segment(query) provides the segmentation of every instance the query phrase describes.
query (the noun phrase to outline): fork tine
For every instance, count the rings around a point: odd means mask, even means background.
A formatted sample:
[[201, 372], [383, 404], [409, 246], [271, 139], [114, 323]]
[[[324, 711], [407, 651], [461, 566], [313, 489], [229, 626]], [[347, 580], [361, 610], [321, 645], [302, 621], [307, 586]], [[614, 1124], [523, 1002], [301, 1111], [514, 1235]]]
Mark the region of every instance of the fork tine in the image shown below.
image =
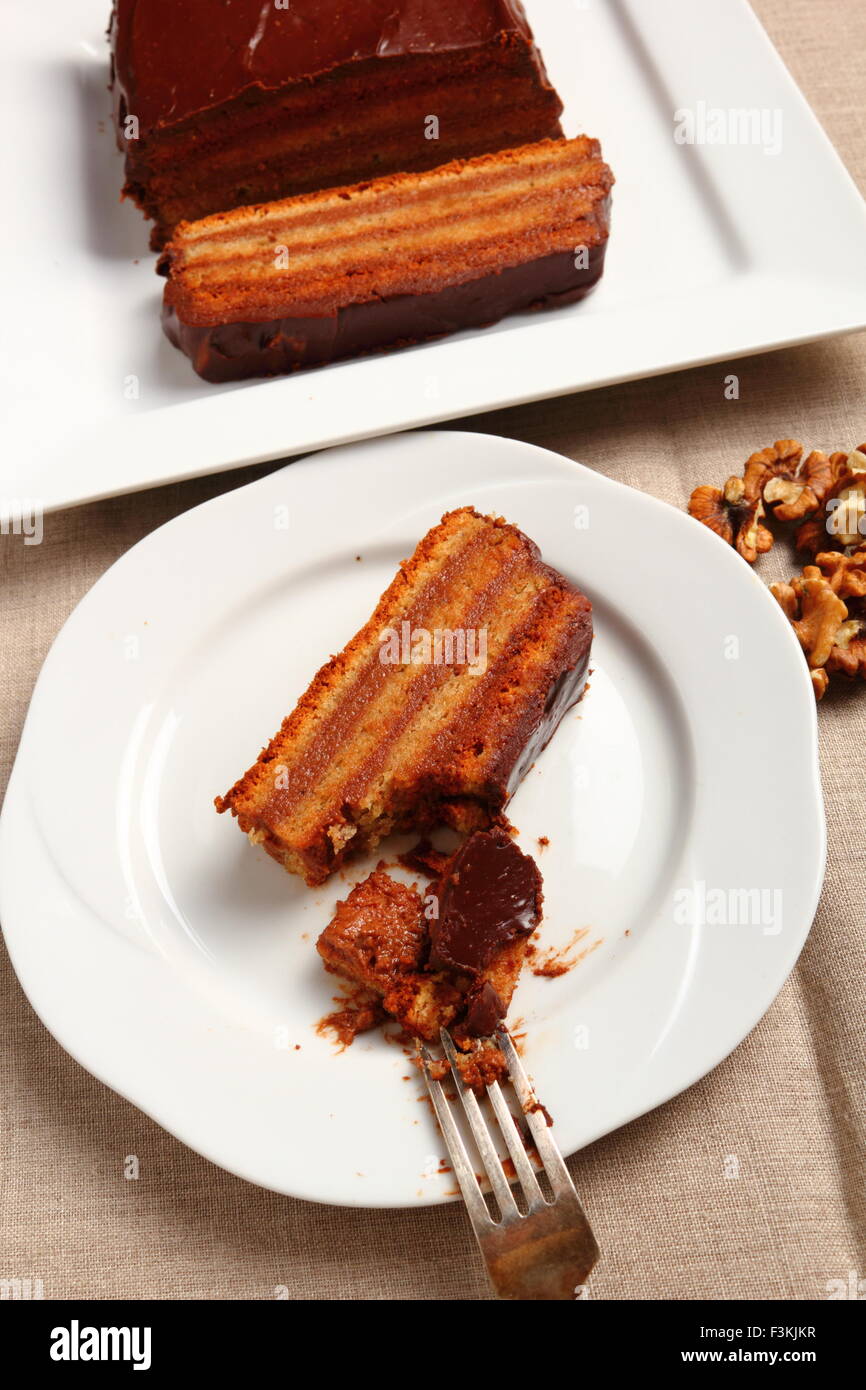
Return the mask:
[[465, 1084], [459, 1070], [457, 1054], [452, 1039], [446, 1029], [442, 1027], [440, 1034], [442, 1045], [450, 1064], [452, 1073], [483, 1164], [502, 1217], [519, 1215], [519, 1211], [499, 1157], [474, 1093]]
[[558, 1147], [550, 1134], [549, 1127], [544, 1115], [536, 1108], [538, 1102], [507, 1028], [501, 1024], [497, 1034], [499, 1044], [507, 1063], [512, 1084], [535, 1142], [540, 1159], [556, 1195], [566, 1191], [576, 1195], [573, 1182]]
[[431, 1076], [430, 1067], [433, 1058], [426, 1046], [419, 1046], [425, 1079], [431, 1099], [473, 1227], [479, 1238], [494, 1226], [464, 1145], [440, 1083]]
[[530, 1160], [527, 1154], [513, 1115], [506, 1102], [498, 1082], [493, 1082], [487, 1089], [489, 1098], [525, 1194], [530, 1211], [543, 1207], [546, 1203]]
[[[445, 1094], [431, 1073], [433, 1058], [426, 1046], [418, 1049], [431, 1098], [465, 1200], [471, 1224], [496, 1293], [504, 1300], [572, 1300], [578, 1287], [584, 1285], [599, 1256], [598, 1245], [563, 1162], [537, 1108], [538, 1104], [504, 1024], [497, 1036], [510, 1071], [511, 1080], [529, 1122], [556, 1194], [552, 1203], [542, 1199], [524, 1215], [518, 1209], [474, 1095], [463, 1083], [456, 1064], [457, 1056], [450, 1036], [443, 1028], [441, 1036], [471, 1126], [488, 1172], [502, 1215], [497, 1223], [490, 1215]], [[518, 1172], [530, 1163], [525, 1152], [521, 1160], [511, 1146], [515, 1122], [496, 1083], [487, 1090]], [[504, 1183], [509, 1199], [501, 1192]]]

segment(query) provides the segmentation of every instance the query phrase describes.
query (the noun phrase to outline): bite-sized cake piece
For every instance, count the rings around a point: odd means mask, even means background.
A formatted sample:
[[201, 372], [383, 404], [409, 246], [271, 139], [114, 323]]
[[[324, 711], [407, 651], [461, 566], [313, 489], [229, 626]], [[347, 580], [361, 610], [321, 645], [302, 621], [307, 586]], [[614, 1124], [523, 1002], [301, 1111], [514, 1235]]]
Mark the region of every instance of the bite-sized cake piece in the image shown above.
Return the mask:
[[462, 996], [445, 972], [438, 974], [424, 972], [430, 945], [424, 902], [416, 890], [394, 880], [380, 868], [352, 889], [347, 899], [337, 903], [334, 917], [318, 938], [317, 949], [328, 970], [381, 995], [384, 1011], [398, 1020], [408, 1033], [427, 1039], [438, 1038], [440, 1028], [451, 1023], [458, 1013]]
[[418, 972], [425, 962], [428, 950], [427, 931], [421, 898], [415, 889], [391, 878], [380, 869], [353, 888], [347, 901], [338, 902], [333, 920], [319, 938], [318, 949], [329, 969], [366, 988], [385, 993], [400, 979]]
[[216, 804], [219, 812], [232, 811], [244, 832], [287, 869], [314, 885], [324, 882], [350, 853], [369, 850], [393, 830], [423, 830], [444, 823], [464, 833], [495, 824], [521, 779], [585, 688], [592, 637], [592, 604], [572, 582], [542, 561], [537, 546], [514, 526], [466, 507], [447, 514], [423, 539], [382, 596], [371, 618], [344, 649], [320, 670], [294, 710], [248, 772]]
[[293, 0], [288, 5], [248, 0], [115, 0], [110, 30], [115, 120], [119, 144], [126, 154], [126, 191], [155, 222], [154, 245], [181, 219], [400, 170], [421, 170], [446, 161], [560, 134], [561, 102], [550, 85], [519, 0]]
[[441, 876], [449, 858], [449, 854], [434, 847], [426, 836], [419, 840], [408, 850], [398, 856], [399, 863], [411, 872], [420, 874], [430, 879], [436, 879]]
[[[379, 869], [353, 888], [347, 899], [337, 903], [334, 917], [316, 944], [328, 970], [366, 989], [380, 993], [385, 1013], [400, 1019], [405, 1029], [420, 1037], [438, 1037], [439, 1028], [456, 1016], [461, 996], [445, 975], [422, 974], [429, 951], [428, 926], [421, 897], [415, 889], [393, 879]], [[369, 1027], [379, 1020], [371, 1013]]]
[[509, 312], [572, 303], [584, 296], [601, 277], [609, 229], [609, 195], [614, 180], [595, 141], [583, 136], [574, 140], [545, 141], [446, 165], [424, 173], [397, 174], [358, 185], [230, 211], [178, 226], [158, 268], [167, 275], [162, 320], [169, 338], [187, 354], [200, 375], [213, 382], [283, 373], [371, 351], [396, 347], [499, 320]]
[[506, 1014], [524, 961], [527, 943], [542, 918], [542, 878], [533, 860], [522, 852], [504, 830], [497, 828], [473, 833], [451, 857], [426, 902], [414, 889], [395, 881], [380, 868], [352, 890], [318, 940], [317, 948], [329, 970], [382, 996], [382, 1008], [410, 1034], [435, 1043], [443, 1026], [452, 1029], [458, 1043], [491, 1035]]

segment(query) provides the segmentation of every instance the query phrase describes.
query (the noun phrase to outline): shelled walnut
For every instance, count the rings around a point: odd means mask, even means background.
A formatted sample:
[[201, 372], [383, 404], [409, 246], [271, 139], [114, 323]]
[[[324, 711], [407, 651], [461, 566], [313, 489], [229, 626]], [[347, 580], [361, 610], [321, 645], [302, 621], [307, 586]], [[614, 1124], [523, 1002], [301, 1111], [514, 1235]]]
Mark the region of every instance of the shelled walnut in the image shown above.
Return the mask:
[[866, 680], [866, 443], [847, 453], [806, 452], [797, 439], [782, 439], [748, 457], [742, 475], [729, 478], [722, 489], [707, 485], [694, 489], [689, 502], [689, 513], [731, 545], [751, 565], [774, 545], [775, 536], [768, 523], [799, 523], [794, 544], [811, 556], [813, 562], [787, 584], [771, 584], [771, 590], [790, 621], [806, 655], [816, 697], [821, 700], [833, 675]]
[[788, 584], [774, 583], [769, 587], [791, 623], [805, 653], [817, 699], [821, 699], [828, 688], [830, 675], [837, 673], [851, 679], [866, 679], [866, 609], [860, 594], [850, 594], [850, 608], [840, 595], [843, 589], [859, 589], [866, 581], [866, 552], [860, 557], [849, 557], [858, 563], [839, 566], [836, 555], [821, 555], [822, 565], [808, 566]]
[[797, 454], [787, 458], [783, 457], [767, 461], [768, 472], [762, 486], [763, 500], [776, 519], [783, 522], [801, 521], [816, 512], [833, 481], [830, 460], [822, 451], [813, 451], [802, 462], [802, 447], [798, 446]]
[[848, 454], [835, 452], [830, 458], [831, 482], [822, 499], [822, 512], [807, 520], [797, 533], [796, 548], [812, 555], [832, 548], [843, 551], [866, 545], [866, 443]]
[[695, 489], [689, 503], [689, 513], [735, 547], [747, 563], [754, 563], [758, 554], [767, 552], [773, 545], [774, 535], [764, 523], [768, 513], [781, 522], [803, 521], [815, 514], [834, 479], [828, 456], [815, 450], [804, 459], [804, 446], [795, 439], [782, 439], [750, 456], [745, 465], [743, 475], [730, 477], [722, 490], [707, 485]]
[[759, 553], [764, 553], [772, 547], [773, 535], [763, 524], [766, 511], [759, 488], [751, 487], [744, 478], [732, 476], [721, 490], [708, 485], [699, 487], [692, 493], [688, 509], [690, 514], [712, 530], [730, 545], [734, 545], [741, 556], [749, 563], [754, 563]]
[[836, 594], [843, 600], [866, 598], [866, 545], [861, 549], [849, 555], [837, 551], [818, 554], [815, 558], [815, 564], [820, 570]]

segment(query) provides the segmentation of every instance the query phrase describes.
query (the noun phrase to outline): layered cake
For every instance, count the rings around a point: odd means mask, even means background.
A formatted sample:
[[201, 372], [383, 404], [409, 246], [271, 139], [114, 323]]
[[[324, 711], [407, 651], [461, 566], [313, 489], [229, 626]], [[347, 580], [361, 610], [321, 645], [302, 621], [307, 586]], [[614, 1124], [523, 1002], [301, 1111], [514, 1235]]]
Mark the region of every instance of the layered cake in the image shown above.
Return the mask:
[[381, 996], [383, 1012], [397, 1020], [405, 1032], [429, 1042], [438, 1042], [441, 1027], [449, 1028], [458, 1042], [491, 1035], [507, 1012], [525, 956], [526, 947], [542, 916], [542, 880], [534, 860], [522, 853], [504, 829], [496, 828], [473, 833], [447, 862], [430, 895], [424, 900], [417, 890], [397, 882], [380, 868], [352, 890], [318, 940], [317, 948], [329, 970]]
[[351, 854], [371, 849], [392, 830], [420, 830], [444, 823], [466, 833], [494, 825], [527, 770], [585, 688], [592, 637], [592, 605], [573, 583], [541, 560], [537, 546], [514, 526], [466, 507], [447, 514], [423, 539], [382, 596], [371, 618], [345, 648], [324, 666], [254, 765], [215, 805], [220, 812], [232, 811], [244, 832], [287, 869], [314, 885], [322, 882]]
[[154, 222], [153, 244], [158, 247], [176, 223], [241, 205], [349, 183], [388, 172], [424, 170], [446, 161], [559, 135], [561, 104], [548, 79], [520, 0], [272, 0], [116, 0], [110, 28], [113, 100], [118, 141], [126, 156], [126, 192]]
[[601, 277], [609, 229], [609, 197], [613, 179], [596, 142], [584, 136], [570, 141], [547, 141], [451, 164], [421, 174], [400, 174], [363, 184], [236, 210], [178, 226], [158, 268], [168, 277], [162, 319], [169, 338], [189, 356], [197, 372], [210, 382], [277, 374], [361, 353], [416, 342], [463, 328], [488, 324], [513, 311], [571, 303], [583, 297]]

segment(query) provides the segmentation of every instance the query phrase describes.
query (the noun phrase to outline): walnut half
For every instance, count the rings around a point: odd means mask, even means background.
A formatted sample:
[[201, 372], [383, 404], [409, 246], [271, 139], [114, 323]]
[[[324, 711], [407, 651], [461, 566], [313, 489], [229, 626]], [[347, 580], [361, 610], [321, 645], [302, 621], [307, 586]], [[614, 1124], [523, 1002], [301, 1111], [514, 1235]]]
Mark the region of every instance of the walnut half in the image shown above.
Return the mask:
[[864, 600], [852, 596], [852, 611], [840, 596], [842, 586], [859, 586], [862, 577], [857, 566], [843, 569], [833, 563], [836, 555], [822, 555], [827, 573], [819, 566], [808, 566], [788, 584], [772, 584], [770, 588], [792, 625], [806, 656], [816, 696], [820, 701], [827, 689], [831, 672], [851, 678], [866, 679], [866, 609], [862, 614], [856, 609]]
[[[811, 452], [803, 463], [796, 454], [783, 455], [767, 463], [769, 471], [762, 487], [763, 500], [777, 520], [784, 522], [802, 521], [815, 513], [833, 482], [830, 460], [826, 454], [816, 450]], [[793, 443], [785, 440], [774, 445], [774, 452], [778, 452], [781, 444]]]
[[797, 534], [796, 541], [797, 548], [811, 554], [832, 549], [844, 550], [859, 549], [866, 545], [866, 443], [849, 453], [836, 453], [830, 456], [831, 482], [822, 497], [823, 513], [805, 521]]
[[773, 535], [763, 524], [765, 508], [759, 489], [750, 496], [750, 488], [745, 479], [735, 476], [728, 479], [723, 490], [701, 485], [691, 494], [688, 510], [691, 515], [737, 549], [738, 553], [750, 564], [754, 564], [758, 554], [767, 552], [773, 545]]
[[866, 545], [863, 548], [849, 555], [835, 551], [818, 554], [815, 559], [815, 564], [820, 570], [836, 594], [843, 600], [866, 598]]
[[819, 451], [812, 451], [804, 461], [804, 446], [795, 439], [783, 439], [749, 456], [742, 477], [730, 477], [722, 490], [706, 486], [694, 490], [689, 505], [690, 514], [735, 546], [743, 558], [751, 563], [773, 546], [773, 534], [763, 523], [768, 512], [781, 522], [805, 521], [814, 515], [834, 480], [830, 459]]

